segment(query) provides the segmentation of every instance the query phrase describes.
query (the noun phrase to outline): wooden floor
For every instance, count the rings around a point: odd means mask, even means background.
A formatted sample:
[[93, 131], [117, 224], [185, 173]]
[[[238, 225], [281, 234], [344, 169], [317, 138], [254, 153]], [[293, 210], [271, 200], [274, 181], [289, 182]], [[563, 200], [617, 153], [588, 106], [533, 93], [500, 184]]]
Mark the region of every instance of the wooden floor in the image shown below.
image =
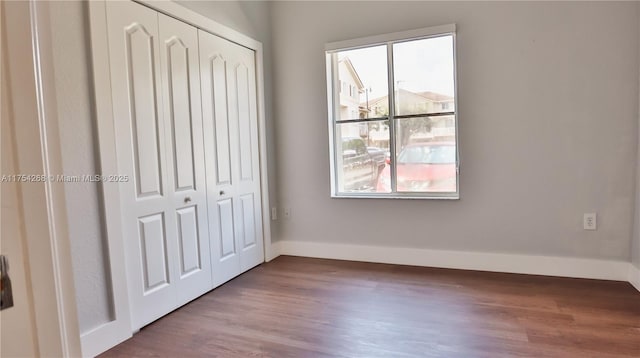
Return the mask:
[[640, 357], [640, 294], [628, 283], [413, 267], [289, 257], [281, 257], [246, 273], [146, 327], [132, 338], [107, 352], [103, 357], [315, 357], [561, 357]]

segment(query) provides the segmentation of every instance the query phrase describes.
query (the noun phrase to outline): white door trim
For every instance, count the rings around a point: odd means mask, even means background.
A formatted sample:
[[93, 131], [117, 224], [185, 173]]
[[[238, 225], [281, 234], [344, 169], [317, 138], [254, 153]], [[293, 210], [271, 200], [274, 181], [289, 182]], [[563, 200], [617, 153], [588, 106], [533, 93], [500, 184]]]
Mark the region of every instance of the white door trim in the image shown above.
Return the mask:
[[[96, 355], [112, 347], [130, 337], [132, 333], [126, 274], [123, 231], [120, 215], [120, 189], [118, 185], [105, 185], [103, 189], [104, 202], [104, 213], [106, 221], [114, 308], [114, 316], [112, 321], [89, 332], [82, 332], [83, 355]], [[173, 2], [160, 1], [135, 0], [140, 4], [209, 32], [255, 51], [257, 69], [256, 73], [258, 104], [258, 117], [260, 152], [261, 199], [265, 262], [277, 257], [271, 250], [269, 195], [267, 176], [266, 125], [264, 98], [264, 82], [263, 49], [260, 42], [229, 28]], [[106, 174], [117, 174], [116, 143], [112, 109], [105, 0], [89, 2], [91, 45], [95, 94], [96, 118], [98, 126], [98, 135], [102, 172]]]
[[[108, 244], [108, 267], [110, 276], [112, 307], [113, 313], [112, 320], [87, 332], [81, 332], [81, 339], [83, 356], [96, 356], [132, 336], [130, 311], [126, 276], [125, 255], [120, 209], [120, 189], [117, 183], [103, 183], [102, 188], [102, 201], [105, 220], [105, 232]], [[95, 113], [98, 136], [100, 159], [100, 170], [102, 174], [118, 174], [116, 155], [115, 129], [113, 119], [107, 34], [106, 11], [105, 1], [90, 1], [89, 6], [89, 11], [92, 63], [95, 103]]]
[[8, 48], [7, 58], [10, 71], [10, 97], [12, 102], [18, 169], [19, 174], [39, 175], [40, 179], [20, 183], [20, 199], [23, 216], [29, 220], [24, 225], [26, 245], [26, 257], [31, 288], [37, 343], [36, 351], [42, 356], [80, 356], [80, 345], [70, 244], [67, 227], [67, 216], [64, 183], [51, 180], [52, 176], [62, 173], [62, 160], [59, 137], [49, 18], [49, 2], [31, 1], [2, 4], [11, 10], [10, 15], [5, 12], [5, 18], [11, 29], [11, 34], [7, 36]]
[[175, 18], [202, 30], [206, 31], [223, 38], [258, 52], [258, 48], [262, 51], [262, 44], [258, 41], [239, 32], [223, 25], [207, 17], [188, 9], [183, 6], [171, 1], [155, 0], [132, 0], [155, 10], [159, 12]]

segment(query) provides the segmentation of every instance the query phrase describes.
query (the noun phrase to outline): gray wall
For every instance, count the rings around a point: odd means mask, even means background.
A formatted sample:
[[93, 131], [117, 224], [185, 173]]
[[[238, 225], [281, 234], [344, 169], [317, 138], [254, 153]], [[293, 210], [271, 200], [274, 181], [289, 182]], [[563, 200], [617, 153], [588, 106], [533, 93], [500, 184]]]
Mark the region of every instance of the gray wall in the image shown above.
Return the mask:
[[[81, 175], [99, 172], [99, 166], [93, 102], [89, 38], [88, 7], [86, 3], [73, 1], [61, 1], [50, 3], [53, 48], [56, 90], [64, 172], [68, 175]], [[106, 238], [103, 234], [102, 215], [102, 204], [99, 185], [90, 183], [67, 183], [65, 187], [74, 271], [80, 332], [85, 332], [111, 320], [111, 306], [110, 291], [106, 252]]]
[[[78, 1], [58, 1], [50, 3], [52, 33], [54, 49], [55, 74], [64, 170], [67, 175], [95, 173], [99, 168], [93, 98], [93, 84], [91, 74], [91, 54], [87, 3]], [[110, 320], [111, 315], [110, 280], [106, 266], [106, 239], [103, 234], [102, 205], [99, 186], [92, 184], [70, 183], [65, 187], [71, 240], [80, 331], [86, 332]], [[212, 18], [218, 22], [262, 41], [265, 47], [266, 66], [270, 66], [270, 37], [268, 8], [266, 3], [258, 2], [190, 2], [182, 4]], [[267, 67], [266, 80], [267, 102], [267, 123], [271, 122], [271, 81], [269, 67]], [[275, 198], [275, 165], [268, 169], [272, 184], [269, 190], [271, 197]], [[271, 144], [273, 139], [272, 126], [269, 126], [269, 147], [273, 153]], [[269, 163], [276, 163], [272, 155]]]
[[[278, 203], [291, 208], [291, 219], [279, 221], [280, 239], [288, 240], [489, 252], [498, 252], [629, 260], [635, 176], [638, 110], [638, 3], [498, 2], [276, 2], [272, 7], [274, 90], [274, 106], [278, 144]], [[449, 23], [458, 24], [459, 131], [461, 164], [461, 197], [460, 201], [359, 199], [330, 199], [330, 191], [325, 72], [323, 45], [329, 42]], [[582, 216], [586, 212], [598, 212], [598, 231], [583, 231]]]

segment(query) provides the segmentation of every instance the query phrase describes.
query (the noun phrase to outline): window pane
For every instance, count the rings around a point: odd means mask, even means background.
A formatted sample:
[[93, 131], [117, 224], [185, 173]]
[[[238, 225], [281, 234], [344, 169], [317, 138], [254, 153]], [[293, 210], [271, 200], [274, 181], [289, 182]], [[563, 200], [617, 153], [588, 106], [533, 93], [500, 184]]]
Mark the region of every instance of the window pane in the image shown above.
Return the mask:
[[453, 37], [450, 35], [439, 37], [393, 44], [395, 91], [395, 99], [396, 115], [403, 115], [448, 112], [454, 112], [454, 80]]
[[337, 111], [339, 120], [382, 117], [388, 115], [387, 93], [388, 95], [387, 58], [386, 46], [377, 46], [366, 48], [338, 52], [338, 75], [339, 107]]
[[456, 192], [456, 150], [454, 116], [439, 116], [437, 117], [426, 117], [397, 119], [396, 149], [397, 161], [397, 192]]
[[390, 188], [382, 187], [378, 190], [378, 176], [386, 171], [387, 178], [389, 170], [387, 162], [389, 150], [389, 133], [388, 120], [365, 122], [336, 124], [336, 170], [339, 192], [389, 192]]

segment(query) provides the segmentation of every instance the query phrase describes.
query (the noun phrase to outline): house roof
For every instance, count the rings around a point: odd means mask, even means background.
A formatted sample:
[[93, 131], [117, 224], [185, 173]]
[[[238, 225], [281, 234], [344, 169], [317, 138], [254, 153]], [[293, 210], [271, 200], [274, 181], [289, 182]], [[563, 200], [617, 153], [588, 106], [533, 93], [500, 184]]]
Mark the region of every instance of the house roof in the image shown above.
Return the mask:
[[425, 91], [427, 92], [422, 92], [416, 93], [426, 98], [436, 102], [453, 101], [454, 97], [447, 95], [429, 91]]
[[339, 63], [343, 62], [349, 70], [356, 81], [359, 90], [363, 89], [364, 85], [359, 76], [352, 63], [349, 58], [346, 56], [339, 60]]
[[[402, 94], [408, 94], [421, 97], [434, 102], [438, 102], [453, 101], [453, 97], [447, 95], [429, 91], [423, 92], [412, 92], [401, 88], [398, 90]], [[369, 100], [369, 106], [371, 106], [382, 101], [386, 101], [388, 96], [386, 95]], [[366, 102], [359, 104], [366, 107]]]

